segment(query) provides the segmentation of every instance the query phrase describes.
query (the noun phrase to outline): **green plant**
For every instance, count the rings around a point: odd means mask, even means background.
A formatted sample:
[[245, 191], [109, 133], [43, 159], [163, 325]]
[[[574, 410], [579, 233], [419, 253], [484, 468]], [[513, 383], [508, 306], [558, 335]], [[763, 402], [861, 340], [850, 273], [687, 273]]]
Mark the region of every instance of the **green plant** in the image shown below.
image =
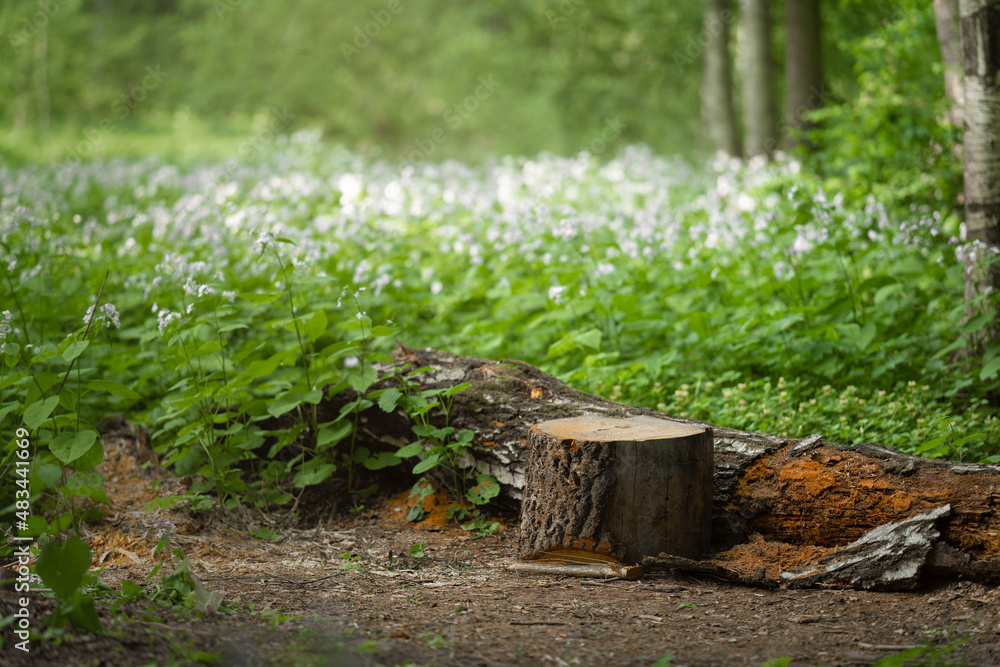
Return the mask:
[[932, 643], [926, 644], [891, 655], [884, 657], [873, 663], [872, 667], [964, 667], [969, 664], [966, 656], [967, 652], [967, 647], [963, 650], [961, 655], [954, 655], [970, 640], [967, 636], [939, 647]]

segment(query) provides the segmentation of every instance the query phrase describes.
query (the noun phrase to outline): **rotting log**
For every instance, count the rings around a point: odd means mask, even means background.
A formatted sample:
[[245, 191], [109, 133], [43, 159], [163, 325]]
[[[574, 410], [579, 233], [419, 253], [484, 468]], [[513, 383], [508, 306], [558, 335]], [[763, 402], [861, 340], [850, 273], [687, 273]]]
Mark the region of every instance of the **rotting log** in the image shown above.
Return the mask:
[[[718, 553], [712, 562], [751, 580], [759, 568], [784, 568], [807, 566], [812, 555], [848, 545], [881, 525], [903, 521], [935, 508], [950, 505], [951, 515], [938, 520], [940, 534], [920, 571], [944, 578], [967, 578], [1000, 584], [1000, 466], [963, 464], [918, 458], [875, 444], [837, 445], [817, 435], [801, 439], [746, 432], [617, 403], [581, 392], [521, 361], [495, 361], [428, 349], [414, 350], [401, 346], [394, 353], [395, 364], [379, 368], [385, 375], [404, 366], [428, 368], [415, 379], [424, 388], [441, 388], [468, 381], [470, 388], [456, 395], [449, 424], [475, 431], [475, 442], [462, 464], [475, 471], [490, 473], [501, 483], [500, 501], [513, 508], [519, 505], [524, 490], [530, 426], [541, 422], [587, 414], [665, 419], [712, 429], [714, 442], [714, 477], [712, 547]], [[376, 406], [362, 414], [360, 436], [371, 449], [414, 440], [405, 415], [382, 413]], [[325, 408], [334, 411], [350, 396], [339, 394], [327, 400]]]
[[517, 554], [522, 560], [561, 559], [568, 563], [606, 558], [623, 563], [636, 563], [644, 556], [664, 552], [693, 558], [707, 554], [710, 542], [713, 470], [711, 430], [705, 428], [649, 417], [619, 418], [589, 414], [577, 417], [548, 421], [532, 426], [528, 432], [528, 462]]

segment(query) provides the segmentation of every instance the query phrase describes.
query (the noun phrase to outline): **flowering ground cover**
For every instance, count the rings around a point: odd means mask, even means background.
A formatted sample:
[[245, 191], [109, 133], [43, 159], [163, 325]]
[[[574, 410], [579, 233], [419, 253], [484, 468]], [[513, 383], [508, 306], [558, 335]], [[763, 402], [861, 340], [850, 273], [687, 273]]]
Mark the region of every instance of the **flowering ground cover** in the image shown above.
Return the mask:
[[[425, 416], [446, 408], [455, 391], [417, 395], [401, 375], [397, 389], [372, 389], [394, 340], [479, 356], [526, 360], [590, 393], [742, 429], [796, 436], [818, 433], [845, 444], [874, 440], [913, 453], [972, 461], [999, 461], [995, 404], [1000, 383], [1000, 346], [983, 341], [993, 319], [987, 301], [966, 302], [963, 273], [976, 247], [962, 243], [954, 212], [845, 198], [785, 159], [773, 165], [718, 162], [699, 169], [634, 146], [604, 163], [587, 156], [506, 158], [475, 166], [455, 163], [396, 166], [325, 146], [316, 133], [299, 132], [252, 159], [174, 164], [157, 158], [0, 166], [0, 245], [5, 272], [0, 313], [0, 438], [4, 443], [0, 506], [5, 529], [43, 537], [74, 529], [95, 517], [94, 502], [106, 502], [102, 421], [119, 412], [140, 425], [157, 460], [192, 484], [149, 507], [298, 509], [305, 490], [329, 483], [355, 508], [378, 491], [368, 472], [412, 461], [415, 475], [439, 466], [451, 473], [455, 493], [478, 505], [490, 500], [491, 479], [464, 480], [455, 465], [472, 435], [430, 423]], [[356, 443], [359, 412], [376, 404], [387, 412], [401, 407], [422, 426], [423, 444], [401, 443], [397, 454], [370, 451]], [[85, 628], [93, 608], [74, 592], [56, 616]], [[322, 413], [323, 396], [341, 392], [351, 397], [339, 414]], [[12, 466], [29, 447], [31, 464]]]

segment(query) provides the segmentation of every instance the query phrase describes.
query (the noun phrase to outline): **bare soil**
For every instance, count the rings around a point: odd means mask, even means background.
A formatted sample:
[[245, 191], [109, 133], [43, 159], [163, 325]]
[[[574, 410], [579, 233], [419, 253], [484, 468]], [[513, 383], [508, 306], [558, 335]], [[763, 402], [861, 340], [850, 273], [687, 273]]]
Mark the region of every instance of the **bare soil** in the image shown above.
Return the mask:
[[[278, 539], [264, 540], [250, 536], [249, 526], [266, 524], [266, 517], [196, 513], [183, 508], [147, 514], [142, 505], [152, 498], [184, 491], [182, 481], [139, 469], [145, 457], [124, 439], [108, 445], [107, 492], [115, 504], [104, 521], [87, 525], [87, 535], [101, 579], [117, 589], [125, 578], [151, 588], [157, 579], [145, 579], [163, 556], [154, 554], [156, 521], [167, 518], [176, 528], [170, 543], [184, 552], [207, 590], [224, 590], [227, 613], [205, 615], [189, 610], [174, 611], [142, 600], [110, 613], [111, 597], [99, 602], [106, 636], [68, 631], [60, 641], [32, 641], [30, 655], [15, 650], [9, 628], [3, 630], [2, 662], [6, 665], [132, 665], [155, 664], [297, 665], [624, 665], [648, 666], [670, 654], [670, 665], [757, 665], [787, 656], [793, 665], [869, 665], [886, 656], [930, 643], [946, 649], [925, 664], [1000, 665], [1000, 589], [977, 584], [943, 583], [918, 593], [883, 593], [842, 590], [761, 590], [668, 571], [653, 571], [636, 581], [519, 575], [504, 569], [515, 555], [517, 522], [509, 516], [496, 534], [481, 538], [445, 520], [446, 498], [434, 495], [424, 501], [429, 517], [417, 525], [404, 520], [411, 501], [405, 492], [370, 503], [362, 512], [333, 514], [315, 497], [299, 508], [309, 527], [279, 528]], [[42, 592], [31, 592], [35, 626], [54, 604]], [[1, 589], [0, 616], [12, 613], [15, 602], [13, 590]], [[423, 543], [424, 557], [410, 557], [411, 545]]]

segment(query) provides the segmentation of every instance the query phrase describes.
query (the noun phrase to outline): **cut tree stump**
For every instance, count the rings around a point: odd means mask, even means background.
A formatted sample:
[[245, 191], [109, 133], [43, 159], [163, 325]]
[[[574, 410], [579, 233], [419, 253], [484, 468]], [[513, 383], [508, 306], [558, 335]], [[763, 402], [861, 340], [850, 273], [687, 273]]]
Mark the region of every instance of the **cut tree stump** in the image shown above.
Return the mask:
[[[788, 584], [780, 573], [803, 567], [828, 570], [817, 560], [886, 524], [902, 522], [948, 504], [951, 513], [934, 521], [940, 535], [926, 534], [933, 547], [915, 576], [919, 578], [967, 579], [1000, 585], [1000, 466], [964, 464], [916, 457], [876, 444], [866, 443], [850, 446], [827, 442], [819, 434], [802, 439], [747, 432], [617, 403], [584, 393], [524, 362], [487, 360], [430, 349], [415, 350], [401, 346], [393, 353], [394, 364], [376, 364], [381, 376], [389, 376], [406, 368], [425, 368], [415, 379], [422, 389], [437, 389], [468, 382], [471, 388], [456, 394], [450, 415], [450, 426], [475, 432], [474, 444], [459, 463], [472, 473], [490, 473], [501, 483], [496, 505], [516, 511], [525, 492], [531, 427], [541, 422], [589, 414], [610, 415], [669, 420], [712, 430], [714, 441], [714, 485], [711, 559], [699, 561], [678, 556], [660, 560], [666, 568], [685, 569], [687, 562], [697, 571], [730, 572], [734, 580], [760, 581], [763, 586]], [[415, 439], [411, 422], [401, 410], [389, 414], [375, 406], [361, 413], [356, 443], [375, 451], [391, 451]], [[346, 403], [357, 398], [350, 390], [330, 396], [320, 404], [321, 421], [335, 420]], [[383, 380], [372, 389], [397, 386], [394, 380]]]
[[528, 464], [521, 514], [518, 556], [523, 560], [541, 560], [583, 564], [608, 559], [621, 563], [636, 563], [644, 556], [663, 552], [694, 558], [705, 554], [709, 550], [712, 511], [713, 445], [711, 429], [647, 417], [613, 417], [597, 414], [586, 414], [578, 417], [549, 421], [534, 425], [527, 433]]

